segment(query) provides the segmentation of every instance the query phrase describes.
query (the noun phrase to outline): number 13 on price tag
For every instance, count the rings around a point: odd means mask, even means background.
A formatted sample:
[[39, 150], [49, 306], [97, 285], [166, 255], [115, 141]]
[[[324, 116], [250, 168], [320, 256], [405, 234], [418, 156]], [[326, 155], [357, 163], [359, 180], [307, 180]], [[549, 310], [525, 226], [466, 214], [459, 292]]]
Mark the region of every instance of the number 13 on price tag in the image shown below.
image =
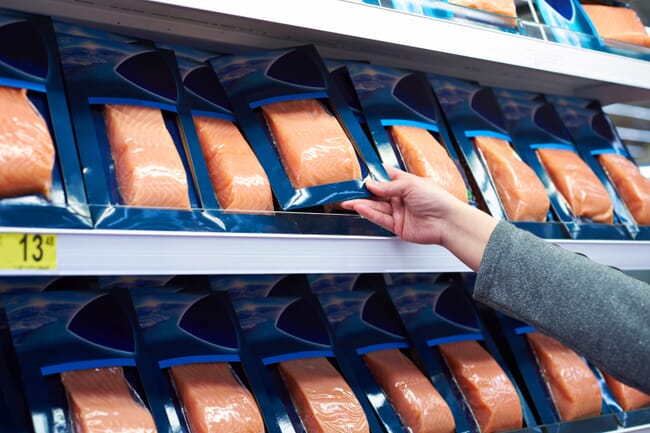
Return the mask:
[[52, 234], [24, 233], [0, 233], [0, 269], [9, 270], [19, 270], [23, 269], [42, 270], [55, 270], [57, 266], [57, 260], [56, 235]]

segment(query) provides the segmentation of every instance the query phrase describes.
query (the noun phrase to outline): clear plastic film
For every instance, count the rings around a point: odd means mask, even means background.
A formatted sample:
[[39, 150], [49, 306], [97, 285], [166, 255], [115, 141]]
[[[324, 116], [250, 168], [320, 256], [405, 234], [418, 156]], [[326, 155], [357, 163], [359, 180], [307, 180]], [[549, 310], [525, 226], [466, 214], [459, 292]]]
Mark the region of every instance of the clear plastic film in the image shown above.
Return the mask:
[[647, 407], [650, 407], [650, 395], [645, 393], [637, 389], [627, 385], [619, 381], [608, 374], [603, 372], [602, 374], [607, 386], [618, 403], [624, 411], [630, 411]]
[[571, 150], [555, 148], [538, 148], [536, 152], [542, 164], [556, 187], [569, 206], [573, 215], [577, 217], [588, 218], [595, 222], [611, 224], [613, 220], [613, 204], [607, 191], [595, 174], [576, 152]]
[[449, 407], [430, 381], [413, 363], [407, 356], [397, 349], [388, 349], [369, 353], [363, 356], [364, 361], [382, 389], [404, 425], [412, 433], [451, 433], [455, 431], [455, 422]]
[[428, 130], [416, 126], [394, 125], [390, 127], [390, 131], [408, 171], [419, 176], [429, 178], [463, 202], [468, 203], [468, 193], [465, 183], [456, 166], [445, 149]]
[[582, 6], [592, 23], [600, 37], [630, 44], [644, 46], [650, 48], [650, 37], [647, 33], [644, 25], [636, 11], [628, 7], [613, 6], [602, 4], [584, 4]]
[[317, 99], [308, 98], [273, 103], [261, 106], [261, 108], [273, 137], [274, 142], [286, 173], [293, 187], [297, 189], [352, 180], [361, 180], [361, 168], [353, 145], [335, 116], [328, 112]]
[[307, 432], [323, 432], [369, 433], [369, 426], [363, 410], [351, 388], [330, 362], [326, 358], [318, 357], [285, 361], [278, 364], [278, 368], [297, 412]]
[[44, 119], [28, 99], [26, 89], [0, 86], [0, 198], [13, 197], [34, 194], [41, 194], [49, 199], [52, 183], [52, 175], [55, 159], [55, 151], [54, 144], [47, 125]]
[[623, 155], [611, 153], [604, 153], [597, 156], [599, 162], [616, 188], [619, 195], [632, 215], [638, 225], [650, 225], [650, 179], [646, 178], [635, 164]]
[[525, 335], [537, 360], [540, 372], [548, 388], [555, 406], [562, 421], [568, 421], [597, 415], [601, 414], [602, 400], [602, 394], [597, 378], [583, 359], [576, 353], [552, 338], [537, 332], [532, 332]]
[[127, 381], [121, 367], [107, 367], [73, 371], [61, 373], [61, 381], [66, 391], [70, 413], [76, 433], [153, 433], [157, 431], [151, 414], [137, 394]]
[[443, 344], [438, 347], [471, 410], [482, 433], [491, 433], [521, 428], [523, 421], [522, 406], [517, 392], [509, 378], [493, 357], [476, 341], [463, 341]]
[[230, 432], [235, 433], [264, 433], [265, 429], [263, 420], [256, 402], [249, 390], [243, 385], [233, 371], [229, 363], [225, 362], [211, 362], [209, 363], [197, 363], [181, 365], [171, 367], [170, 371], [177, 394], [183, 406], [183, 410], [188, 424], [192, 433]]
[[236, 125], [231, 121], [214, 117], [194, 116], [193, 119], [210, 177], [213, 188], [222, 207], [227, 210], [244, 211], [272, 211], [274, 207], [272, 194], [269, 180], [259, 161]]
[[190, 209], [187, 174], [175, 144], [166, 126], [160, 109], [142, 106], [122, 105], [104, 105], [104, 116], [107, 134], [115, 167], [115, 173], [120, 192], [125, 205], [130, 206]]
[[507, 141], [493, 137], [479, 136], [474, 138], [474, 142], [480, 154], [487, 166], [508, 219], [512, 221], [525, 221], [542, 222], [546, 220], [550, 205], [550, 201], [543, 184], [531, 167], [524, 163]]

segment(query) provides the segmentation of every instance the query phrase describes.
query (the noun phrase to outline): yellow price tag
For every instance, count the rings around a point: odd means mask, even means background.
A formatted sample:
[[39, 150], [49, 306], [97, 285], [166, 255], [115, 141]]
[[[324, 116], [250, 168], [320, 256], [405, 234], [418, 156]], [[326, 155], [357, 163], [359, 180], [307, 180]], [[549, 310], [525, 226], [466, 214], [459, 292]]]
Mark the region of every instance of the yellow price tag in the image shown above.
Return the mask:
[[57, 238], [55, 234], [21, 233], [0, 233], [0, 269], [11, 270], [31, 269], [32, 270], [55, 270], [57, 267], [57, 252], [56, 245]]

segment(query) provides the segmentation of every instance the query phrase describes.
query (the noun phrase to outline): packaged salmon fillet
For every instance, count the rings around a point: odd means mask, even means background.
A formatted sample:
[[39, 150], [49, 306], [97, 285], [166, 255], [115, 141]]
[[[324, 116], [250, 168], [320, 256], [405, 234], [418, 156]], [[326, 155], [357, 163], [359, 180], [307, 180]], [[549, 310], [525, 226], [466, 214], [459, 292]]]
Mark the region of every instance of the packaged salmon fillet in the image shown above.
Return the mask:
[[160, 383], [153, 380], [151, 365], [142, 353], [136, 353], [136, 341], [140, 338], [132, 325], [136, 321], [131, 303], [125, 290], [93, 291], [87, 286], [75, 290], [55, 290], [38, 293], [15, 294], [7, 298], [6, 312], [25, 391], [25, 400], [31, 414], [34, 433], [59, 431], [68, 433], [106, 431], [143, 432], [170, 431], [165, 406], [151, 403], [158, 400]]
[[51, 19], [43, 16], [34, 16], [18, 12], [2, 11], [0, 15], [0, 39], [4, 41], [21, 41], [20, 49], [8, 49], [3, 52], [0, 64], [0, 225], [8, 227], [37, 227], [88, 228], [91, 223], [77, 152], [60, 66], [60, 61]]
[[450, 3], [495, 13], [512, 17], [516, 17], [516, 9], [514, 0], [450, 0]]
[[204, 433], [220, 431], [226, 431], [236, 433], [265, 433], [264, 424], [255, 400], [252, 395], [235, 376], [228, 363], [219, 363], [215, 362], [178, 365], [170, 368], [172, 378], [183, 406], [192, 433]]
[[650, 395], [643, 392], [633, 387], [626, 385], [605, 372], [603, 374], [608, 387], [624, 411], [630, 411], [650, 407]]
[[605, 4], [583, 4], [582, 7], [591, 21], [599, 36], [604, 39], [606, 44], [608, 39], [614, 40], [650, 48], [650, 36], [647, 32], [644, 25], [636, 11], [629, 7], [622, 7]]
[[508, 218], [512, 221], [546, 221], [550, 206], [550, 202], [544, 186], [532, 169], [524, 163], [507, 141], [493, 137], [483, 137], [478, 136], [473, 139], [481, 155], [485, 160]]
[[130, 206], [190, 209], [187, 174], [172, 138], [166, 128], [160, 109], [140, 106], [108, 104], [104, 106], [104, 116], [118, 184], [125, 205]]
[[577, 217], [587, 218], [595, 222], [613, 224], [613, 206], [611, 198], [600, 181], [589, 167], [575, 151], [567, 149], [551, 148], [538, 148], [536, 152], [542, 164], [560, 193], [567, 202], [573, 214]]
[[413, 433], [450, 433], [455, 431], [455, 421], [448, 405], [429, 380], [408, 358], [397, 349], [388, 349], [369, 353], [363, 356], [365, 362], [392, 404], [406, 428]]
[[330, 74], [323, 60], [312, 45], [264, 52], [220, 56], [209, 60], [230, 101], [241, 130], [269, 177], [272, 189], [280, 207], [286, 210], [334, 204], [351, 198], [369, 196], [362, 182], [369, 176], [379, 180], [386, 180], [387, 176], [375, 150]]
[[130, 432], [155, 433], [157, 430], [150, 413], [134, 392], [126, 380], [121, 367], [105, 367], [92, 369], [72, 371], [61, 373], [61, 381], [66, 391], [71, 412], [71, 417], [74, 421], [74, 432], [79, 433], [89, 433], [99, 431]]
[[583, 359], [576, 353], [552, 338], [538, 332], [531, 332], [526, 334], [526, 338], [530, 345], [538, 363], [540, 372], [544, 379], [556, 408], [562, 421], [568, 421], [600, 415], [603, 401], [601, 390], [597, 378]]
[[[99, 39], [60, 32], [57, 36], [77, 140], [88, 144], [80, 148], [79, 159], [84, 169], [84, 178], [95, 226], [104, 228], [178, 230], [183, 229], [224, 231], [225, 225], [217, 214], [208, 215], [204, 209], [218, 209], [217, 198], [212, 187], [200, 144], [186, 98], [174, 52], [141, 41], [129, 42], [118, 37]], [[151, 77], [151, 70], [157, 70], [155, 81]]]
[[638, 166], [628, 158], [622, 155], [611, 153], [602, 153], [597, 156], [598, 160], [615, 186], [621, 198], [632, 215], [638, 225], [650, 225], [650, 179], [646, 178], [640, 171]]
[[523, 426], [522, 406], [518, 394], [511, 381], [493, 357], [476, 341], [462, 341], [442, 344], [438, 347], [444, 358], [470, 407], [482, 433], [490, 433], [517, 429]]
[[278, 364], [278, 368], [306, 431], [310, 433], [318, 432], [333, 433], [342, 431], [349, 432], [369, 432], [368, 421], [355, 395], [343, 378], [326, 358], [306, 358], [282, 362]]

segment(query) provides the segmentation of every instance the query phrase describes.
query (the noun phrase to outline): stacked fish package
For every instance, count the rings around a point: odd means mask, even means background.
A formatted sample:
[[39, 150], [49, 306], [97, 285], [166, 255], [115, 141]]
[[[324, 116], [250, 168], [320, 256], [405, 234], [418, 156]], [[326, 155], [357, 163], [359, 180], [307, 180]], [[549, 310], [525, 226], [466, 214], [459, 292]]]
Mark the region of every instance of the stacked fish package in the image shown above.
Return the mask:
[[93, 428], [117, 431], [124, 430], [144, 432], [167, 431], [165, 413], [155, 399], [157, 383], [152, 381], [146, 369], [138, 368], [142, 355], [140, 341], [135, 329], [135, 318], [126, 292], [113, 293], [89, 291], [53, 291], [34, 294], [8, 295], [3, 299], [20, 368], [22, 380], [34, 430], [37, 433], [89, 431]]
[[206, 209], [208, 214], [215, 214], [219, 220], [223, 220], [227, 231], [236, 232], [274, 232], [293, 233], [298, 230], [296, 223], [284, 213], [274, 213], [275, 204], [268, 176], [241, 131], [226, 94], [208, 60], [219, 54], [181, 47], [160, 45], [174, 50], [184, 88], [185, 112], [180, 115], [189, 117], [189, 122], [194, 125], [201, 147], [207, 171], [219, 205], [219, 209]]
[[[611, 431], [617, 429], [617, 420], [625, 427], [647, 424], [650, 418], [650, 409], [642, 409], [642, 406], [650, 407], [650, 396], [646, 395], [645, 399], [640, 391], [627, 387], [622, 393], [626, 395], [636, 394], [636, 401], [623, 409], [613, 396], [609, 385], [623, 389], [624, 385], [608, 376], [608, 384], [601, 373], [581, 356], [555, 339], [546, 335], [542, 332], [509, 317], [496, 313], [501, 332], [504, 336], [540, 419], [544, 425], [553, 425], [556, 432], [578, 432]], [[621, 401], [626, 401], [624, 396]]]
[[165, 407], [171, 432], [246, 431], [259, 433], [279, 431], [273, 419], [266, 428], [256, 398], [263, 400], [264, 389], [253, 387], [255, 398], [245, 383], [249, 380], [242, 366], [240, 354], [240, 333], [230, 301], [224, 293], [196, 293], [159, 289], [137, 289], [130, 292], [152, 373], [162, 388], [161, 405]]
[[0, 10], [0, 118], [0, 226], [59, 228], [87, 228], [92, 226], [68, 107], [52, 23], [49, 18]]
[[546, 37], [551, 40], [563, 44], [592, 49], [601, 49], [602, 45], [591, 22], [580, 4], [578, 0], [533, 0], [534, 5], [539, 16], [548, 27], [545, 29]]
[[176, 60], [172, 51], [159, 49], [145, 43], [128, 43], [118, 38], [83, 37], [62, 31], [57, 36], [73, 120], [76, 139], [83, 144], [79, 150], [90, 207], [95, 227], [131, 229], [186, 230], [223, 230], [223, 223], [215, 217], [207, 218], [202, 209], [218, 207], [212, 190], [194, 126], [183, 115], [183, 92]]
[[280, 208], [287, 210], [317, 206], [370, 195], [362, 182], [368, 176], [381, 180], [388, 178], [375, 152], [333, 81], [314, 46], [302, 46], [280, 50], [223, 56], [210, 60], [231, 102], [244, 134], [268, 175]]
[[269, 398], [258, 402], [265, 418], [277, 420], [277, 427], [283, 432], [341, 431], [354, 432], [383, 432], [382, 428], [365, 396], [355, 385], [356, 378], [347, 376], [335, 353], [326, 321], [314, 300], [308, 294], [307, 278], [301, 275], [290, 275], [275, 281], [268, 279], [266, 285], [261, 279], [252, 279], [251, 291], [240, 290], [240, 284], [246, 277], [228, 280], [224, 278], [223, 286], [213, 285], [213, 290], [223, 289], [230, 295], [242, 332], [242, 350], [251, 355], [252, 359], [242, 360], [252, 367], [246, 370], [262, 382]]
[[317, 300], [328, 322], [334, 341], [334, 350], [339, 365], [365, 394], [387, 432], [408, 431], [414, 433], [450, 433], [456, 431], [456, 424], [449, 405], [418, 366], [420, 362], [410, 345], [399, 317], [383, 289], [384, 281], [382, 275], [356, 275], [314, 276], [309, 275], [310, 287], [313, 295]]
[[620, 201], [615, 201], [615, 211], [634, 239], [645, 240], [650, 239], [650, 180], [645, 178], [626, 147], [621, 140], [616, 129], [597, 101], [552, 95], [546, 95], [546, 99], [551, 102], [569, 131], [580, 154], [611, 194], [620, 197]]
[[535, 172], [544, 185], [550, 199], [552, 209], [556, 217], [564, 226], [570, 237], [576, 239], [630, 239], [631, 235], [622, 222], [621, 217], [614, 211], [622, 209], [611, 186], [606, 187], [578, 153], [570, 134], [552, 105], [533, 93], [498, 88], [493, 89], [506, 122], [507, 128], [515, 148], [521, 157]]
[[386, 289], [407, 331], [409, 337], [435, 387], [450, 405], [455, 418], [457, 431], [492, 433], [511, 430], [539, 431], [538, 423], [493, 340], [480, 320], [473, 304], [466, 294], [465, 283], [458, 276], [443, 274], [389, 274]]
[[418, 176], [429, 178], [463, 202], [468, 203], [472, 196], [471, 189], [468, 184], [433, 94], [422, 73], [408, 71], [359, 63], [348, 62], [347, 66], [365, 116], [372, 137], [384, 164], [399, 167]]
[[550, 211], [550, 201], [544, 186], [533, 170], [526, 164], [512, 146], [512, 139], [506, 129], [505, 120], [494, 95], [491, 89], [482, 87], [476, 83], [428, 73], [427, 77], [437, 97], [457, 144], [464, 163], [469, 169], [480, 196], [479, 201], [494, 218], [509, 220], [513, 224], [544, 238], [555, 239], [567, 237], [564, 227]]

